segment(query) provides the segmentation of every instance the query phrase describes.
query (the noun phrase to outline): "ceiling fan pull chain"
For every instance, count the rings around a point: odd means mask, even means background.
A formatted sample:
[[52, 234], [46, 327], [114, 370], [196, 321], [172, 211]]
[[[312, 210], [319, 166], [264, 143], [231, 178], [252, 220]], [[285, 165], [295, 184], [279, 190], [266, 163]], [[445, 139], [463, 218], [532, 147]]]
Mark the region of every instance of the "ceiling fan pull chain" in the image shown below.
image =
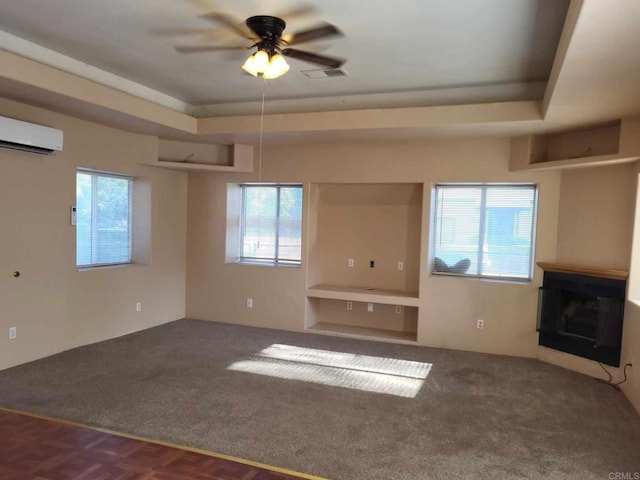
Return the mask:
[[266, 83], [266, 79], [263, 78], [263, 83], [262, 102], [261, 109], [260, 126], [259, 149], [259, 155], [258, 176], [258, 180], [260, 184], [262, 180], [262, 158], [263, 136], [264, 115], [265, 103]]

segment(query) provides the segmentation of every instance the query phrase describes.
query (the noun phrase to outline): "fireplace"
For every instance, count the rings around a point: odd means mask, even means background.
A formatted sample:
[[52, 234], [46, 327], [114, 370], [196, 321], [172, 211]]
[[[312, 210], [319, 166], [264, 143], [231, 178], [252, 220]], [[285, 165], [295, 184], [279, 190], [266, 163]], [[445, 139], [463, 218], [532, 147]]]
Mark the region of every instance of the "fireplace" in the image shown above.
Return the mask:
[[618, 367], [620, 362], [620, 358], [627, 272], [616, 270], [595, 269], [555, 264], [538, 263], [545, 270], [543, 284], [539, 291], [538, 320], [539, 344], [551, 348]]

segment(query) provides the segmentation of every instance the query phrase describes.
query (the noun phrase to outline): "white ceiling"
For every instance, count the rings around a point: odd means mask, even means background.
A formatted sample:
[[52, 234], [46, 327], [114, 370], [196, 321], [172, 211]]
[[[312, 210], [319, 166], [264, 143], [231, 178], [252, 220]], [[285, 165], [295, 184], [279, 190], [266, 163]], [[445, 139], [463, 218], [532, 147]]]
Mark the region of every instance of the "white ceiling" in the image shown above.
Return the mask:
[[[309, 111], [380, 107], [431, 105], [541, 99], [549, 76], [568, 7], [568, 0], [307, 0], [300, 2], [289, 0], [183, 0], [0, 0], [0, 29], [12, 35], [0, 38], [0, 48], [12, 51], [21, 46], [14, 36], [42, 47], [38, 60], [55, 64], [56, 52], [120, 77], [124, 90], [126, 81], [132, 81], [194, 107], [188, 111], [200, 116], [256, 113], [264, 87], [270, 101], [278, 100], [271, 111]], [[291, 71], [283, 77], [266, 83], [242, 73], [240, 67], [248, 52], [238, 51], [180, 55], [173, 49], [173, 45], [204, 44], [243, 45], [248, 44], [228, 29], [199, 17], [210, 12], [221, 12], [242, 19], [255, 14], [282, 15], [288, 23], [286, 31], [291, 33], [323, 21], [333, 23], [344, 32], [345, 36], [306, 44], [298, 48], [348, 59], [344, 67], [349, 77], [308, 79], [300, 71], [319, 67], [291, 59]], [[310, 7], [311, 13], [290, 18], [286, 12], [302, 6]], [[178, 34], [181, 29], [197, 29], [200, 33]]]

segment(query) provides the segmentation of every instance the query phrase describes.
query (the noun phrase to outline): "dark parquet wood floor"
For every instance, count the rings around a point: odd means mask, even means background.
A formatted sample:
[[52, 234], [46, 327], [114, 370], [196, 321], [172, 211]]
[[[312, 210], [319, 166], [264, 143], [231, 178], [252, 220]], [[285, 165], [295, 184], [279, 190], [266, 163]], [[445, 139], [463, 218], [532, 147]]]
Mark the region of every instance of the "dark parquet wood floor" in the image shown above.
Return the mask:
[[5, 480], [250, 480], [294, 480], [315, 478], [307, 475], [297, 476], [189, 450], [134, 439], [119, 435], [8, 411], [0, 410], [0, 479]]

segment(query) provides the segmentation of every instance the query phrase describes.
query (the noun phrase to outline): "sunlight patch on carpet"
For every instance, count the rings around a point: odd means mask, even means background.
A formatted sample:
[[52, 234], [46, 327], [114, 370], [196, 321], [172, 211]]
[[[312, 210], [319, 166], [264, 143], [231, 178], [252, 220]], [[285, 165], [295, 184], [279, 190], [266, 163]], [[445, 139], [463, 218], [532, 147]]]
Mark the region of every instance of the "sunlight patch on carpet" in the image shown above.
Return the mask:
[[273, 344], [246, 360], [235, 362], [229, 366], [228, 370], [237, 371], [339, 387], [411, 398], [415, 397], [420, 390], [431, 369], [432, 364], [391, 358], [361, 355], [278, 344]]

